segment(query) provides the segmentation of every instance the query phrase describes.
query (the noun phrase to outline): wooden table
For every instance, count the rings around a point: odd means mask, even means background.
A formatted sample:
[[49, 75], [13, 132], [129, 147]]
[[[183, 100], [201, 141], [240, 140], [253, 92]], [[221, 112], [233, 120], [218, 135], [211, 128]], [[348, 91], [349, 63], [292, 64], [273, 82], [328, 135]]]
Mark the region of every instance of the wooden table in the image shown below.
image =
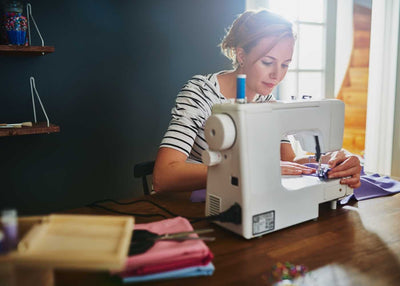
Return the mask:
[[[193, 224], [194, 228], [213, 227], [216, 240], [207, 244], [215, 256], [213, 262], [216, 269], [212, 276], [180, 279], [165, 281], [149, 282], [144, 285], [271, 285], [271, 268], [278, 262], [287, 262], [305, 265], [320, 277], [327, 277], [323, 285], [339, 285], [334, 281], [343, 282], [340, 285], [400, 285], [400, 194], [392, 196], [373, 199], [354, 203], [331, 211], [329, 203], [320, 205], [320, 215], [317, 221], [310, 221], [268, 234], [263, 237], [247, 240], [214, 224], [203, 221]], [[118, 278], [107, 273], [89, 272], [56, 271], [56, 285], [122, 285]], [[182, 194], [148, 196], [144, 198], [155, 202], [180, 215], [193, 217], [204, 216], [205, 203], [190, 203], [188, 194]], [[110, 203], [104, 203], [105, 206], [125, 212], [138, 213], [155, 213], [168, 214], [145, 201], [131, 205], [121, 206]], [[83, 208], [70, 211], [70, 213], [95, 214], [110, 214], [107, 211], [95, 208]], [[136, 217], [136, 223], [142, 223], [158, 220], [162, 218], [144, 218]]]

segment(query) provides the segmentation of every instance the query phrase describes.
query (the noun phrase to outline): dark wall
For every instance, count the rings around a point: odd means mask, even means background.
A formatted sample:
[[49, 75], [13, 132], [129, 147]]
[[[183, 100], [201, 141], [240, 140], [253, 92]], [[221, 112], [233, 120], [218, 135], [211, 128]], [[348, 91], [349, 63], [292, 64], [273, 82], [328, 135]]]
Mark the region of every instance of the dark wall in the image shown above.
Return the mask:
[[[61, 132], [53, 134], [6, 137], [0, 138], [0, 207], [16, 206], [21, 214], [43, 213], [78, 207], [93, 201], [106, 198], [122, 199], [142, 195], [140, 180], [133, 178], [133, 165], [138, 162], [154, 159], [161, 139], [168, 125], [170, 109], [181, 86], [194, 74], [204, 74], [230, 68], [230, 64], [221, 54], [217, 45], [223, 37], [225, 30], [245, 7], [244, 0], [73, 0], [64, 1], [36, 0], [31, 2], [34, 17], [47, 44], [55, 46], [55, 53], [38, 57], [22, 57], [0, 56], [0, 122], [17, 122], [33, 120], [32, 107], [30, 96], [29, 76], [35, 77], [38, 90], [51, 122], [60, 125]], [[36, 33], [32, 40], [34, 45], [40, 45]], [[39, 121], [45, 121], [39, 110]]]

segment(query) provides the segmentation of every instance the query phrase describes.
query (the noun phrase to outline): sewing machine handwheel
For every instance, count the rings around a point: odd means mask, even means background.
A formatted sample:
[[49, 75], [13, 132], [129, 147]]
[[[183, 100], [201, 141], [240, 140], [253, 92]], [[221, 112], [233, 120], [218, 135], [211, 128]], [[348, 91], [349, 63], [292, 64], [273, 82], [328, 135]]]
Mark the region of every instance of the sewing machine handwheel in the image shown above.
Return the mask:
[[210, 116], [206, 122], [204, 131], [206, 140], [208, 144], [210, 149], [214, 151], [219, 151], [229, 149], [233, 144], [235, 142], [236, 132], [235, 124], [229, 115], [225, 114], [216, 114]]

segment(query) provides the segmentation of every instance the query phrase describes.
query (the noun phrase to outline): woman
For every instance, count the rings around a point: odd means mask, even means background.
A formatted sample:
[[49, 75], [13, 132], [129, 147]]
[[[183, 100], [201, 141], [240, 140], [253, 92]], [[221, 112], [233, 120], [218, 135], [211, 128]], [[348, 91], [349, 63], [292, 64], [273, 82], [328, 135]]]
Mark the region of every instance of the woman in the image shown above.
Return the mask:
[[[241, 74], [246, 74], [246, 93], [247, 101], [262, 102], [273, 100], [272, 89], [281, 82], [286, 74], [293, 55], [295, 36], [290, 22], [278, 15], [266, 10], [260, 11], [246, 11], [236, 19], [221, 44], [223, 54], [232, 60], [234, 69], [229, 71], [223, 71], [205, 76], [194, 76], [182, 89], [178, 95], [175, 106], [172, 111], [172, 119], [168, 129], [161, 143], [156, 159], [153, 175], [153, 189], [158, 192], [171, 191], [191, 191], [206, 188], [207, 166], [201, 163], [201, 152], [208, 147], [204, 135], [204, 123], [210, 115], [213, 104], [226, 102], [236, 97], [236, 75]], [[360, 172], [361, 168], [359, 160], [356, 156], [341, 151], [324, 155], [323, 161], [329, 164], [332, 169], [328, 174], [330, 178], [342, 178], [341, 183], [357, 189], [360, 185]], [[281, 148], [281, 173], [287, 175], [311, 174], [314, 170], [300, 164], [310, 162], [310, 158], [296, 158], [293, 150], [289, 141], [282, 139]]]

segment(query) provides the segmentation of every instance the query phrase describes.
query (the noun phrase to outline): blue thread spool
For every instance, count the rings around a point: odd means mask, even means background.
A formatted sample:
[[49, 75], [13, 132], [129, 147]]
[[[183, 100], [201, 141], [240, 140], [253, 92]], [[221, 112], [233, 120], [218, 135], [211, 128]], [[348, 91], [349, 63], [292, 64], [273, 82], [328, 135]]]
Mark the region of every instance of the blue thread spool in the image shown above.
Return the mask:
[[245, 91], [246, 83], [246, 75], [244, 74], [241, 74], [237, 75], [237, 91], [236, 102], [239, 103], [246, 103]]

